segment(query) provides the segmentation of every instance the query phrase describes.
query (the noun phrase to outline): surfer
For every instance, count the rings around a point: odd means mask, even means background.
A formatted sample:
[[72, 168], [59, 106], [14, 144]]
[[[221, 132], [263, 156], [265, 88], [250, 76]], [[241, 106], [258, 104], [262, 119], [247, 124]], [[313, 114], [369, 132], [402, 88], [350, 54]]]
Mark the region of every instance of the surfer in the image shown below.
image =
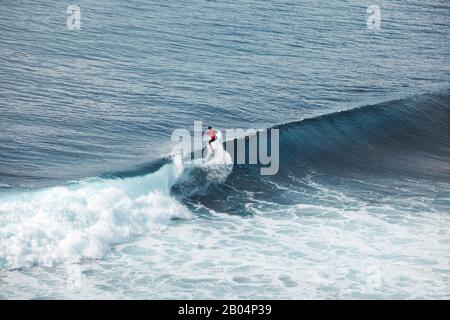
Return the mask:
[[211, 126], [208, 126], [208, 128], [204, 133], [205, 136], [209, 136], [209, 139], [208, 144], [212, 152], [214, 153], [214, 151], [211, 144], [213, 142], [216, 140], [217, 140], [217, 131], [213, 130]]

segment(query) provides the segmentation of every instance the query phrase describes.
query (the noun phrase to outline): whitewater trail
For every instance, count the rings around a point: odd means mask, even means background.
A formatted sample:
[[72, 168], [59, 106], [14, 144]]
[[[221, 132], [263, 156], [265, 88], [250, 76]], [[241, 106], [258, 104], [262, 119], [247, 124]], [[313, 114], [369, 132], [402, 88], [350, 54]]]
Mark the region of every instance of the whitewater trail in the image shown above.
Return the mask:
[[[165, 165], [155, 172], [146, 175], [121, 179], [90, 178], [73, 184], [31, 191], [18, 191], [0, 199], [0, 269], [8, 269], [38, 265], [51, 266], [60, 263], [71, 263], [86, 259], [95, 259], [103, 257], [110, 249], [112, 245], [125, 242], [135, 236], [151, 234], [167, 227], [173, 218], [191, 218], [191, 212], [171, 195], [171, 188], [185, 171], [182, 156], [174, 155], [171, 162]], [[216, 156], [224, 157], [220, 147], [218, 152], [208, 165], [220, 163]], [[228, 174], [218, 170], [220, 176]]]

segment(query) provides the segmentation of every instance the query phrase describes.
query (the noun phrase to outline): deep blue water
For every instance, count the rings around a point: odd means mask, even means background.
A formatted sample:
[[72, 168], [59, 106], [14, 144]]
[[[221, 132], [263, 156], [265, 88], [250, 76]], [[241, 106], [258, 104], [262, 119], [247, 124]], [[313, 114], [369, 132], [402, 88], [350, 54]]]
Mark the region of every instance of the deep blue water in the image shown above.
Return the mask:
[[[70, 30], [66, 28], [67, 4], [50, 1], [0, 1], [0, 298], [449, 298], [450, 286], [450, 44], [450, 5], [445, 1], [116, 1], [81, 1], [81, 30]], [[191, 129], [196, 119], [222, 130], [229, 128], [280, 128], [280, 170], [276, 176], [259, 176], [257, 166], [187, 167], [167, 159], [173, 146], [170, 137], [175, 128]], [[368, 30], [366, 23], [368, 5], [381, 5], [381, 30]]]

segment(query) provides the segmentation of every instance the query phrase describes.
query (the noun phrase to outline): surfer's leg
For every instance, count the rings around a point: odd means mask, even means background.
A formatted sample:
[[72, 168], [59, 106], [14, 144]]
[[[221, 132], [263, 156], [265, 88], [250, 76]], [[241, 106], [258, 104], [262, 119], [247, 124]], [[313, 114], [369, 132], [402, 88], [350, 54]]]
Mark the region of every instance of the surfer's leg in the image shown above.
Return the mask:
[[214, 138], [212, 139], [208, 142], [211, 152], [211, 153], [213, 156], [215, 152], [214, 151], [213, 147], [212, 146], [212, 142], [216, 140]]

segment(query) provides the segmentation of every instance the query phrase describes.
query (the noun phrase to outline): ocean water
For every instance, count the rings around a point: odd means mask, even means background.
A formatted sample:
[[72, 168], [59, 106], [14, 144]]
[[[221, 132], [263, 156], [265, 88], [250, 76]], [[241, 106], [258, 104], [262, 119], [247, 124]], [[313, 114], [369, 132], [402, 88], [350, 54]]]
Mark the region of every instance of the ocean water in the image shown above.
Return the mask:
[[[186, 1], [77, 1], [81, 11], [81, 30], [67, 29], [67, 4], [47, 1], [0, 1], [0, 299], [113, 299], [251, 298], [256, 299], [383, 299], [450, 298], [450, 4], [446, 1]], [[274, 176], [260, 176], [258, 166], [223, 163], [189, 166], [178, 157], [171, 157], [173, 129], [192, 129], [195, 120], [222, 130], [230, 128], [280, 129], [280, 171]], [[367, 6], [376, 4], [381, 8], [381, 29], [367, 29]]]

